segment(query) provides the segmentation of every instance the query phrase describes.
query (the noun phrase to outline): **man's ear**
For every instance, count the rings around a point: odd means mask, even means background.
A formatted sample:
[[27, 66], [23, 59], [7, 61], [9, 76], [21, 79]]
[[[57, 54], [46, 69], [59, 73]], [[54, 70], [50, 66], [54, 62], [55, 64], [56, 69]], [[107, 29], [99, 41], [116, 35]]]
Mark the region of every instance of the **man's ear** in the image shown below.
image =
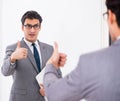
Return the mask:
[[112, 23], [116, 22], [116, 17], [114, 13], [110, 10], [108, 10], [108, 20], [109, 24], [114, 24]]
[[40, 32], [41, 29], [41, 24], [39, 30]]
[[21, 26], [22, 32], [24, 30], [24, 26], [23, 25]]

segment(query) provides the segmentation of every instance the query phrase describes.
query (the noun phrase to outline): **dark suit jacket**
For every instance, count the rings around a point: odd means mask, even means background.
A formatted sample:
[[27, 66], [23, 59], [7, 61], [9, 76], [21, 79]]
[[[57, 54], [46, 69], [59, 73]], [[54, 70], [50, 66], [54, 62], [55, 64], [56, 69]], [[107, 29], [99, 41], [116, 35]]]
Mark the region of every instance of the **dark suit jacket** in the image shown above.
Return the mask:
[[[28, 55], [26, 59], [17, 60], [15, 64], [13, 65], [11, 64], [10, 59], [11, 54], [15, 51], [17, 43], [14, 44], [7, 47], [6, 49], [6, 53], [2, 67], [2, 71], [3, 75], [7, 76], [12, 75], [13, 77], [13, 84], [11, 89], [10, 100], [11, 101], [45, 101], [43, 96], [40, 95], [39, 90], [40, 89], [38, 84], [35, 78], [38, 73], [39, 73], [37, 67], [34, 57], [31, 51], [24, 41], [23, 39], [21, 42], [21, 47], [27, 48], [28, 50]], [[42, 69], [45, 66], [46, 62], [50, 57], [51, 56], [53, 51], [53, 47], [47, 44], [40, 42], [39, 42], [41, 54], [42, 62]]]

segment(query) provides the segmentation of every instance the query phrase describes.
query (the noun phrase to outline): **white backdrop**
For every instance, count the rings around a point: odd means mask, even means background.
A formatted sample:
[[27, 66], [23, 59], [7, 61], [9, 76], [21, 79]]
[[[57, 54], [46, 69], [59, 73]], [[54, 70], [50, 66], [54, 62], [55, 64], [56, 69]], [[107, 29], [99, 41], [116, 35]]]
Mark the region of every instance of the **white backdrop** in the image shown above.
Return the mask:
[[[4, 53], [6, 46], [19, 40], [23, 37], [23, 34], [21, 30], [21, 23], [20, 21], [23, 14], [28, 10], [35, 10], [40, 13], [43, 19], [42, 28], [39, 37], [40, 40], [49, 44], [53, 44], [54, 41], [57, 41], [59, 45], [59, 50], [63, 52], [67, 53], [68, 57], [67, 64], [66, 62], [65, 68], [62, 69], [64, 76], [68, 73], [73, 69], [74, 69], [77, 63], [79, 55], [88, 52], [99, 49], [105, 46], [107, 46], [108, 42], [106, 39], [108, 39], [107, 31], [105, 28], [103, 19], [102, 15], [104, 7], [104, 0], [91, 0], [93, 1], [87, 0], [5, 0], [1, 0], [0, 3], [0, 13], [0, 20], [1, 24], [0, 22], [0, 33], [2, 33], [0, 38], [1, 42], [0, 47], [0, 57], [1, 55], [0, 63], [2, 63]], [[1, 75], [1, 72], [0, 75], [0, 101], [8, 101], [12, 80], [11, 76], [9, 77], [5, 77]]]

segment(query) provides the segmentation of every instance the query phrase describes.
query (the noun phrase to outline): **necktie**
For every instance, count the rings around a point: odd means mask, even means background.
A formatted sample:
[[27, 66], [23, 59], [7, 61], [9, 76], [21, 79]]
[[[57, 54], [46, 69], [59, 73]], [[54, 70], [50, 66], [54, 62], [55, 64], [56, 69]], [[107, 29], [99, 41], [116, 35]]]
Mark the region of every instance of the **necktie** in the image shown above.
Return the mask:
[[40, 59], [38, 51], [35, 45], [35, 43], [32, 43], [33, 48], [34, 56], [37, 66], [39, 73], [41, 71], [40, 64]]

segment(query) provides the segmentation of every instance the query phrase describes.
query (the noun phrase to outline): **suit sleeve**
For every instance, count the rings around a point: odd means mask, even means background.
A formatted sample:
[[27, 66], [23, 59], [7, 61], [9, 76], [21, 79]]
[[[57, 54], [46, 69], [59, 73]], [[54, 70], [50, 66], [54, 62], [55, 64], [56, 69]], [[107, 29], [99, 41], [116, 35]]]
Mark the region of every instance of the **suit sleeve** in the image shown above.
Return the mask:
[[81, 80], [80, 72], [79, 68], [80, 70], [79, 65], [80, 67], [79, 63], [76, 69], [75, 67], [75, 70], [74, 70], [69, 74], [63, 78], [61, 78], [59, 73], [54, 67], [52, 64], [50, 64], [46, 65], [45, 69], [44, 82], [46, 95], [48, 99], [48, 101], [80, 101], [78, 100], [82, 98], [81, 91], [82, 93], [82, 86], [79, 86], [83, 83], [79, 80]]
[[10, 57], [12, 53], [14, 50], [15, 49], [10, 49], [12, 48], [8, 46], [6, 49], [5, 55], [1, 69], [1, 71], [4, 76], [8, 76], [13, 74], [15, 70], [16, 64], [17, 63], [12, 64], [10, 60]]

